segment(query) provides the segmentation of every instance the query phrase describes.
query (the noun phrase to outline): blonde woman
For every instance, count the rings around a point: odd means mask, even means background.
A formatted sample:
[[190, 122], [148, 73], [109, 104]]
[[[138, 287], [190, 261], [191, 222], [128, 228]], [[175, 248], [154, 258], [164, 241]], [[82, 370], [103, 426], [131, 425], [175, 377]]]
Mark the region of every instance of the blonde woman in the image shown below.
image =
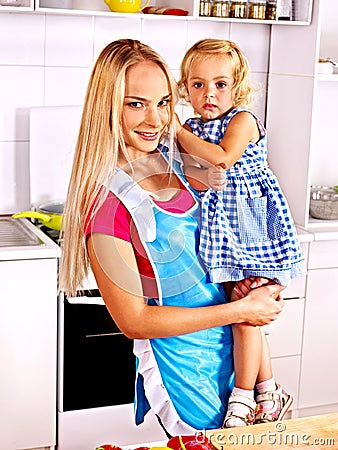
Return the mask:
[[[188, 154], [184, 156], [184, 171], [192, 186], [201, 193], [201, 229], [200, 254], [213, 282], [237, 282], [251, 277], [254, 287], [263, 282], [276, 283], [287, 286], [291, 279], [304, 274], [304, 260], [291, 214], [276, 177], [267, 166], [267, 134], [262, 122], [250, 109], [253, 97], [253, 90], [250, 83], [249, 65], [242, 51], [234, 42], [215, 39], [206, 39], [196, 43], [187, 52], [182, 61], [179, 85], [182, 95], [194, 108], [197, 116], [187, 120], [182, 128], [178, 122], [177, 138], [182, 150]], [[241, 426], [282, 419], [292, 403], [292, 397], [274, 382], [270, 361], [268, 344], [258, 328], [243, 326], [234, 326], [235, 384], [224, 423], [224, 427]]]
[[140, 424], [149, 410], [153, 410], [168, 436], [193, 433], [198, 430], [219, 428], [222, 424], [228, 398], [232, 388], [233, 366], [231, 323], [247, 322], [254, 326], [269, 323], [277, 317], [283, 306], [279, 286], [263, 286], [251, 292], [245, 282], [234, 289], [232, 295], [239, 302], [229, 303], [221, 285], [211, 283], [196, 253], [199, 237], [198, 223], [199, 205], [180, 170], [180, 161], [171, 141], [176, 93], [176, 85], [167, 66], [160, 56], [150, 48], [136, 40], [123, 39], [112, 42], [100, 54], [93, 69], [85, 101], [65, 210], [65, 222], [60, 273], [60, 289], [68, 295], [74, 294], [91, 266], [104, 301], [113, 319], [124, 334], [134, 341], [134, 351], [137, 359], [135, 403], [135, 422]]

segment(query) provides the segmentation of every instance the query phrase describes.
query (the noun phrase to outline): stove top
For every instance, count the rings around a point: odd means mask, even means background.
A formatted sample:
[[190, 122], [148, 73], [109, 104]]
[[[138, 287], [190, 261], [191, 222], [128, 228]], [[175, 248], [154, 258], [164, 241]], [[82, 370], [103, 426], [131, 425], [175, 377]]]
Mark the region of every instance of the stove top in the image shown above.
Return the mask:
[[61, 243], [60, 234], [60, 232], [61, 231], [52, 229], [44, 225], [37, 225], [44, 234], [45, 234], [51, 239], [58, 245], [62, 244]]

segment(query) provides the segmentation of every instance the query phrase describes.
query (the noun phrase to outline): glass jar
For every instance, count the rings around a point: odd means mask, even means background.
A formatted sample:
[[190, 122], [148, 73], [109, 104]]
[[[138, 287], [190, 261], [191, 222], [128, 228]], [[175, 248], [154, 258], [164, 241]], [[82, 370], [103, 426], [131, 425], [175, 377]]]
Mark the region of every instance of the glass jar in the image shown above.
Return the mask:
[[232, 0], [230, 6], [229, 18], [237, 18], [246, 19], [247, 17], [247, 0]]
[[211, 16], [212, 4], [213, 3], [212, 0], [200, 0], [199, 7], [199, 16], [206, 17], [207, 17]]
[[256, 19], [265, 20], [266, 4], [266, 0], [250, 0], [248, 11], [248, 18], [251, 19]]
[[215, 17], [220, 17], [225, 18], [229, 17], [230, 7], [230, 0], [215, 0], [212, 6], [212, 16]]
[[266, 1], [265, 18], [267, 20], [276, 20], [277, 16], [277, 0], [268, 0]]

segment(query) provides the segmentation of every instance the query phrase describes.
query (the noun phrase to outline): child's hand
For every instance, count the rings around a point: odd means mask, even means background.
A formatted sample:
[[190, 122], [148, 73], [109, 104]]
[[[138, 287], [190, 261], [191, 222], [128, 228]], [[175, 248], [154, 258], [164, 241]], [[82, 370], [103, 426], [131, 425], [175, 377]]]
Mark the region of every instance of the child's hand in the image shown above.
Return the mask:
[[218, 191], [223, 190], [226, 184], [226, 169], [225, 167], [217, 166], [212, 166], [207, 169], [207, 181], [210, 188], [216, 191]]

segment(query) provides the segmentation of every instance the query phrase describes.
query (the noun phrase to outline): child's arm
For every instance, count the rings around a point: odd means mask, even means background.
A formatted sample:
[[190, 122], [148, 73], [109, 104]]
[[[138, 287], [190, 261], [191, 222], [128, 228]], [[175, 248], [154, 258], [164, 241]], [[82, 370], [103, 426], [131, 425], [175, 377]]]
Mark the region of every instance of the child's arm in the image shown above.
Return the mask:
[[182, 158], [184, 165], [184, 172], [187, 180], [191, 186], [195, 189], [199, 191], [205, 191], [210, 188], [214, 190], [220, 190], [224, 189], [226, 180], [225, 173], [225, 168], [218, 166], [213, 166], [211, 165], [207, 168], [198, 163], [196, 159], [186, 153], [182, 153]]
[[205, 167], [210, 165], [221, 166], [229, 168], [241, 157], [249, 142], [258, 142], [260, 135], [255, 118], [249, 112], [242, 112], [235, 115], [230, 121], [223, 138], [219, 145], [214, 144], [207, 142], [196, 136], [192, 133], [190, 128], [186, 125], [181, 125], [177, 124], [177, 128], [176, 137], [183, 151], [198, 159], [199, 164]]

